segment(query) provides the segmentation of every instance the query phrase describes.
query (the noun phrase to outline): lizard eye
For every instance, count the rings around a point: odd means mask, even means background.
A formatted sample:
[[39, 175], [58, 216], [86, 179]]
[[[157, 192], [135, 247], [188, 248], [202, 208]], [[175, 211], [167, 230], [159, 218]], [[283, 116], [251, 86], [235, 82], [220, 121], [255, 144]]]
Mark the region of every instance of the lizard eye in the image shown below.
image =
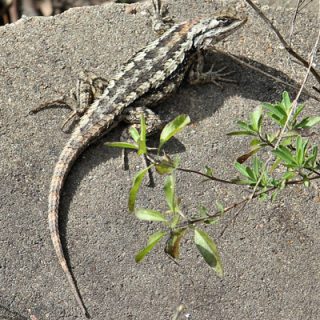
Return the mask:
[[232, 23], [232, 19], [224, 17], [219, 18], [217, 19], [220, 23], [221, 26], [227, 26], [231, 24]]

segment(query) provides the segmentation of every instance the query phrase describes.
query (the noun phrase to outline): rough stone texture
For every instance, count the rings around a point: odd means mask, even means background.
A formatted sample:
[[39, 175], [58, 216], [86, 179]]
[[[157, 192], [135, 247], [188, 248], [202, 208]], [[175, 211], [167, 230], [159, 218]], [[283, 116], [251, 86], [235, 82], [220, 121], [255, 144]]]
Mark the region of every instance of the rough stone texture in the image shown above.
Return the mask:
[[[130, 155], [131, 172], [122, 172], [120, 151], [105, 148], [101, 141], [85, 152], [74, 166], [64, 189], [61, 206], [61, 229], [67, 254], [83, 298], [93, 319], [170, 319], [179, 303], [186, 304], [185, 319], [189, 314], [192, 319], [266, 319], [318, 319], [320, 314], [320, 281], [319, 194], [317, 189], [291, 188], [281, 194], [275, 203], [252, 202], [220, 239], [219, 234], [233, 216], [228, 214], [221, 224], [206, 229], [217, 241], [225, 267], [225, 277], [220, 279], [205, 265], [193, 246], [191, 235], [183, 244], [180, 267], [173, 263], [158, 248], [140, 265], [135, 264], [133, 256], [145, 243], [146, 237], [157, 229], [156, 225], [138, 222], [127, 210], [128, 192], [134, 172], [140, 167], [140, 161], [134, 154]], [[154, 37], [146, 16], [140, 11], [135, 15], [125, 14], [125, 5], [107, 5], [87, 8], [72, 9], [59, 16], [48, 18], [34, 17], [0, 28], [0, 227], [0, 319], [60, 319], [71, 320], [83, 318], [55, 256], [47, 228], [47, 195], [53, 167], [68, 136], [60, 131], [60, 125], [67, 114], [66, 110], [52, 109], [31, 117], [28, 112], [42, 103], [66, 94], [74, 86], [80, 70], [89, 69], [107, 78], [123, 62]], [[193, 123], [168, 146], [168, 153], [180, 155], [183, 167], [200, 169], [207, 165], [214, 167], [218, 176], [231, 177], [236, 173], [231, 164], [247, 147], [245, 139], [227, 137], [226, 133], [235, 128], [235, 119], [244, 119], [251, 110], [262, 102], [279, 100], [284, 87], [223, 57], [210, 56], [209, 60], [221, 60], [237, 73], [233, 76], [240, 83], [227, 85], [223, 91], [213, 85], [197, 87], [185, 86], [158, 109], [164, 114], [189, 113]], [[257, 17], [250, 14], [250, 20], [242, 30], [228, 39], [221, 47], [248, 58], [254, 63], [288, 81], [301, 81], [304, 71], [290, 62], [284, 50], [274, 36]], [[213, 210], [216, 198], [228, 205], [245, 195], [240, 189], [211, 183], [201, 184], [197, 176], [182, 174], [177, 177], [178, 190], [185, 211], [190, 214], [201, 204]], [[217, 6], [206, 0], [171, 1], [170, 12], [179, 20], [212, 11]], [[317, 30], [316, 16], [306, 13], [298, 22], [295, 46], [305, 54], [312, 46]], [[165, 209], [161, 188], [162, 179], [158, 177], [156, 189], [144, 188], [139, 195], [139, 206]], [[284, 34], [290, 27], [290, 11], [271, 10], [266, 13], [273, 17]], [[319, 108], [311, 99], [305, 99], [310, 114], [314, 114]], [[118, 139], [117, 131], [107, 139]]]

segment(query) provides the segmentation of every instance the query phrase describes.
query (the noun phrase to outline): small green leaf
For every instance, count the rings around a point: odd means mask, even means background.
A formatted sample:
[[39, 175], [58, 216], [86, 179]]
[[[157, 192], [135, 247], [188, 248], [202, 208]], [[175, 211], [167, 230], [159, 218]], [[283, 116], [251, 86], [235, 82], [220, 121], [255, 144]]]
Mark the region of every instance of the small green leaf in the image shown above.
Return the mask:
[[261, 141], [260, 139], [254, 138], [253, 138], [250, 143], [250, 146], [254, 147], [259, 146], [260, 146], [262, 142]]
[[297, 164], [301, 166], [302, 165], [304, 161], [305, 149], [305, 144], [301, 136], [298, 136], [296, 142], [296, 160]]
[[205, 166], [206, 172], [204, 173], [208, 176], [213, 177], [214, 171], [212, 170], [214, 169], [208, 166]]
[[320, 116], [313, 116], [311, 117], [307, 117], [305, 118], [299, 123], [294, 126], [296, 128], [310, 128], [315, 125], [319, 123], [320, 121]]
[[249, 177], [247, 173], [246, 166], [245, 166], [238, 162], [237, 161], [234, 165], [235, 167], [243, 176], [248, 177]]
[[132, 212], [134, 211], [136, 198], [138, 192], [144, 177], [148, 171], [153, 165], [152, 165], [147, 168], [140, 171], [135, 175], [132, 186], [129, 193], [129, 198], [128, 203], [129, 211]]
[[310, 187], [310, 181], [307, 176], [303, 176], [303, 183], [305, 187]]
[[171, 174], [174, 170], [174, 164], [171, 159], [164, 159], [160, 161], [162, 162], [156, 164], [155, 167], [156, 171], [161, 175], [167, 174]]
[[225, 209], [222, 203], [218, 201], [216, 201], [216, 206], [218, 210], [219, 210], [221, 214], [224, 214], [224, 211]]
[[226, 134], [229, 136], [255, 136], [256, 134], [254, 132], [250, 131], [246, 131], [242, 130], [244, 131], [234, 131]]
[[177, 117], [173, 120], [174, 121], [169, 122], [163, 129], [160, 136], [160, 144], [158, 150], [159, 151], [160, 151], [164, 144], [180, 131], [191, 122], [189, 116], [185, 115], [181, 115]]
[[131, 126], [129, 129], [129, 132], [131, 136], [136, 143], [138, 143], [139, 139], [140, 139], [140, 135], [137, 129], [136, 128]]
[[[286, 117], [286, 113], [280, 108], [275, 106], [275, 105], [267, 103], [263, 103], [262, 106], [265, 109], [269, 111], [268, 115], [273, 118], [273, 119], [278, 121], [284, 117]], [[276, 117], [273, 117], [274, 116]]]
[[136, 209], [135, 211], [135, 215], [136, 215], [138, 219], [145, 221], [163, 222], [167, 222], [166, 218], [161, 214], [161, 212], [154, 210], [146, 209], [142, 209], [142, 208], [140, 209]]
[[299, 114], [302, 112], [305, 106], [301, 104], [299, 105], [298, 105], [295, 112], [292, 117], [292, 122], [295, 123]]
[[187, 228], [181, 228], [171, 232], [169, 239], [167, 241], [165, 249], [165, 253], [169, 254], [172, 258], [176, 259], [179, 258], [180, 250], [180, 246], [181, 240], [185, 234], [187, 230]]
[[146, 143], [146, 127], [145, 118], [143, 114], [141, 115], [140, 124], [140, 137], [138, 141], [139, 148], [138, 151], [138, 155], [141, 155], [146, 154], [147, 150]]
[[292, 104], [288, 93], [287, 91], [284, 91], [282, 95], [282, 99], [281, 104], [283, 104], [283, 105], [287, 111], [287, 115], [288, 113], [288, 112], [291, 108]]
[[144, 258], [153, 248], [163, 237], [166, 233], [166, 232], [159, 231], [150, 236], [148, 241], [148, 245], [140, 251], [138, 253], [135, 257], [135, 261], [138, 263], [142, 261]]
[[262, 108], [263, 107], [259, 106], [252, 112], [250, 116], [251, 120], [252, 129], [256, 132], [259, 132], [261, 127], [262, 112]]
[[276, 158], [270, 169], [270, 173], [273, 173], [274, 172], [276, 168], [278, 168], [282, 160], [280, 158]]
[[275, 150], [273, 150], [273, 153], [282, 160], [288, 165], [297, 165], [297, 164], [291, 153], [291, 152], [288, 148], [281, 145]]
[[115, 147], [120, 148], [133, 149], [137, 150], [139, 148], [135, 145], [130, 143], [124, 142], [109, 142], [104, 144], [108, 147]]
[[296, 175], [296, 173], [292, 171], [288, 171], [282, 175], [281, 179], [287, 181], [293, 179]]
[[176, 208], [175, 189], [175, 179], [173, 175], [171, 175], [166, 178], [164, 186], [164, 190], [166, 198], [166, 200], [171, 211], [172, 212], [176, 212]]
[[211, 239], [207, 233], [202, 230], [195, 228], [194, 231], [194, 241], [196, 245], [196, 246], [204, 259], [209, 266], [214, 269], [217, 274], [221, 277], [223, 276], [223, 269], [220, 256], [216, 246], [212, 239]]
[[250, 128], [249, 124], [244, 121], [239, 120], [238, 122], [237, 120], [237, 125], [242, 129], [245, 131], [253, 132], [252, 131]]
[[277, 196], [279, 192], [278, 190], [274, 190], [276, 191], [272, 192], [271, 199], [271, 201], [275, 201]]

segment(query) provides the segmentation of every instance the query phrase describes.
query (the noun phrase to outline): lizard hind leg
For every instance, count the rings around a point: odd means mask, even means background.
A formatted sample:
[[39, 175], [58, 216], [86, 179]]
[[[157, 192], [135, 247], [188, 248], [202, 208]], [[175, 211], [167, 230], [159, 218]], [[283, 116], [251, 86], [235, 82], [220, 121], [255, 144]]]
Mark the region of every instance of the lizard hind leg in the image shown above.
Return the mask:
[[66, 132], [75, 120], [79, 120], [87, 110], [94, 100], [98, 98], [103, 92], [108, 83], [104, 78], [96, 76], [94, 73], [85, 71], [86, 72], [81, 72], [77, 81], [76, 87], [70, 90], [69, 96], [64, 96], [56, 100], [50, 101], [46, 103], [42, 104], [29, 112], [32, 114], [39, 112], [41, 110], [52, 107], [60, 106], [69, 108], [71, 111], [70, 113], [64, 121], [61, 127], [62, 132]]
[[[121, 141], [126, 141], [131, 140], [129, 130], [130, 132], [130, 126], [140, 130], [140, 119], [143, 114], [145, 119], [146, 125], [146, 130], [147, 136], [154, 134], [162, 129], [166, 123], [155, 113], [152, 110], [145, 107], [141, 107], [133, 108], [133, 107], [125, 110], [122, 120], [123, 121], [131, 125], [125, 129], [121, 136]], [[124, 170], [129, 170], [128, 163], [128, 158], [127, 149], [122, 149], [122, 160]], [[150, 171], [148, 171], [148, 186], [154, 186], [154, 180], [152, 175]], [[143, 166], [146, 168], [149, 164], [147, 159], [145, 155], [143, 157]]]

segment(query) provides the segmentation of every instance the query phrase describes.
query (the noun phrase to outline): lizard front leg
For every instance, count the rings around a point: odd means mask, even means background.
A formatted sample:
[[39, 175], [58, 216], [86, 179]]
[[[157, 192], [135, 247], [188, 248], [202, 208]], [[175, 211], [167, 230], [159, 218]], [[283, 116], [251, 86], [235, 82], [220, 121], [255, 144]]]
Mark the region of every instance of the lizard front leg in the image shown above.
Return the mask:
[[169, 16], [168, 15], [168, 9], [166, 5], [163, 5], [161, 0], [152, 0], [153, 9], [151, 13], [150, 12], [152, 23], [152, 27], [155, 32], [160, 35], [162, 34], [170, 28], [173, 23], [173, 19]]
[[223, 87], [218, 81], [224, 82], [235, 83], [236, 81], [227, 77], [234, 73], [233, 71], [227, 72], [222, 72], [228, 67], [223, 67], [218, 70], [214, 70], [214, 63], [208, 71], [204, 71], [204, 59], [205, 51], [198, 49], [196, 57], [193, 64], [190, 69], [187, 79], [190, 84], [198, 84], [213, 83], [222, 89]]

